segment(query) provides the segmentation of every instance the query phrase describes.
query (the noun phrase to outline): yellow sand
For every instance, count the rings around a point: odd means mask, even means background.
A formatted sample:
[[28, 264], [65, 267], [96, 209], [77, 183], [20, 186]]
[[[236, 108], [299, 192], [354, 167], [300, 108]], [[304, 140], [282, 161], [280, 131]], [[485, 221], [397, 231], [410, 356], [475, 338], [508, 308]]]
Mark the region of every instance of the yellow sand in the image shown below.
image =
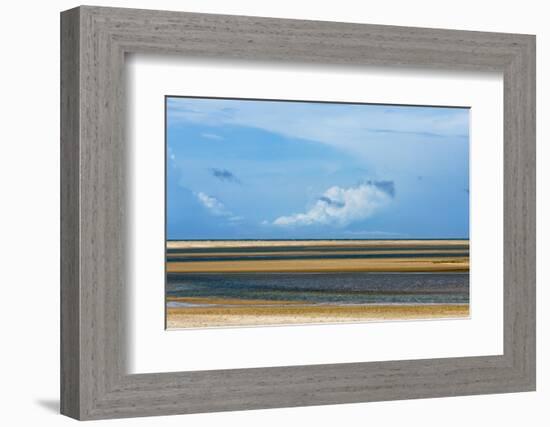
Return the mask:
[[315, 305], [255, 306], [240, 305], [217, 307], [191, 307], [167, 308], [167, 328], [187, 328], [233, 326], [322, 323], [359, 322], [381, 320], [400, 320], [446, 318], [461, 318], [469, 316], [469, 306], [465, 304], [453, 304], [437, 305], [375, 305], [353, 306]]
[[382, 272], [432, 272], [469, 271], [469, 257], [445, 258], [429, 258], [404, 258], [382, 259], [345, 259], [281, 260], [226, 261], [172, 262], [167, 263], [167, 272], [171, 273], [206, 272], [212, 273], [217, 272], [223, 273], [268, 272]]

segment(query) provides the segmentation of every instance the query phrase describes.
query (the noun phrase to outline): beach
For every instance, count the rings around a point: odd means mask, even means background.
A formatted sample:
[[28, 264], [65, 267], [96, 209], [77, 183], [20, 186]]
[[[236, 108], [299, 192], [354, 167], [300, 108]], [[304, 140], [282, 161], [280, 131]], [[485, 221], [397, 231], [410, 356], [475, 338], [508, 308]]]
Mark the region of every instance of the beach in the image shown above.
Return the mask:
[[330, 247], [334, 248], [339, 247], [344, 247], [381, 248], [386, 247], [397, 248], [410, 247], [412, 246], [417, 248], [434, 246], [444, 246], [449, 248], [458, 247], [463, 247], [469, 245], [469, 241], [464, 239], [439, 239], [383, 240], [376, 240], [372, 239], [366, 240], [349, 240], [345, 239], [331, 240], [324, 240], [195, 240], [167, 241], [166, 245], [167, 249], [190, 249], [235, 248], [248, 248], [259, 247], [263, 248], [294, 247]]
[[167, 328], [192, 328], [209, 327], [296, 324], [362, 322], [388, 320], [402, 320], [448, 318], [459, 318], [469, 316], [469, 306], [465, 304], [392, 305], [332, 306], [289, 304], [279, 305], [271, 303], [264, 305], [229, 305], [221, 307], [194, 307], [180, 308], [168, 307]]
[[168, 241], [166, 250], [167, 294], [167, 325], [168, 329], [211, 327], [352, 322], [469, 317], [469, 242], [464, 240], [297, 240], [293, 241]]
[[224, 272], [228, 273], [259, 272], [339, 272], [343, 271], [374, 272], [435, 272], [446, 271], [451, 272], [468, 271], [469, 265], [468, 258], [460, 257], [445, 259], [435, 257], [420, 260], [407, 258], [404, 254], [403, 258], [392, 259], [388, 260], [382, 259], [324, 259], [281, 261], [277, 260], [247, 261], [240, 262], [230, 261], [211, 261], [206, 265], [202, 262], [169, 262], [167, 266], [167, 273]]

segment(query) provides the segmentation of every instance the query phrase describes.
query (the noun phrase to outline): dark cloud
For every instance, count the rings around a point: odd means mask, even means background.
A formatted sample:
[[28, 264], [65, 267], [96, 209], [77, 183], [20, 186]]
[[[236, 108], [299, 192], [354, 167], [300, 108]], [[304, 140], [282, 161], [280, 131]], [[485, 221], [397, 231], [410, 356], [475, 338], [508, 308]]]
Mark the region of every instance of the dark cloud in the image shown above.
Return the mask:
[[318, 198], [320, 199], [319, 200], [324, 202], [329, 205], [337, 207], [344, 207], [346, 203], [333, 200], [326, 196], [322, 196]]
[[394, 181], [392, 180], [360, 180], [357, 185], [365, 185], [372, 186], [383, 192], [392, 198], [394, 198], [396, 193]]
[[231, 172], [229, 170], [223, 169], [212, 168], [210, 170], [213, 176], [221, 181], [229, 182], [238, 183], [240, 184], [240, 180]]
[[380, 181], [376, 181], [368, 182], [373, 185], [380, 190], [388, 195], [393, 198], [395, 197], [395, 188], [394, 181], [387, 180], [384, 180]]

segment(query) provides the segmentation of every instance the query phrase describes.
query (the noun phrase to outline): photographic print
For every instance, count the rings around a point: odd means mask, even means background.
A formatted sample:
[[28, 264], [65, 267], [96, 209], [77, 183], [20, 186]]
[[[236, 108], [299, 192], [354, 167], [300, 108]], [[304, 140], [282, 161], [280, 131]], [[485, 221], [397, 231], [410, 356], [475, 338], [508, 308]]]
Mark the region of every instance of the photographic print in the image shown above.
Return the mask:
[[469, 107], [420, 106], [283, 100], [239, 99], [167, 96], [165, 100], [166, 176], [166, 285], [166, 325], [168, 329], [458, 318], [469, 317]]

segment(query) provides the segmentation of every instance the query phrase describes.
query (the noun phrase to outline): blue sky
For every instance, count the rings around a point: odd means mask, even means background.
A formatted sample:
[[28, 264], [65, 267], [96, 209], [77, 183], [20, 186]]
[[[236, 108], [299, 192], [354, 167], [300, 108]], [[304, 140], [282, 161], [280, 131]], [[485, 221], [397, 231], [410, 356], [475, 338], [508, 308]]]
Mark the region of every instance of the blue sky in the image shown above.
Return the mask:
[[275, 101], [240, 100], [168, 97], [167, 102], [166, 195], [167, 239], [235, 239], [344, 238], [349, 239], [388, 238], [467, 238], [469, 234], [469, 109], [459, 108]]

